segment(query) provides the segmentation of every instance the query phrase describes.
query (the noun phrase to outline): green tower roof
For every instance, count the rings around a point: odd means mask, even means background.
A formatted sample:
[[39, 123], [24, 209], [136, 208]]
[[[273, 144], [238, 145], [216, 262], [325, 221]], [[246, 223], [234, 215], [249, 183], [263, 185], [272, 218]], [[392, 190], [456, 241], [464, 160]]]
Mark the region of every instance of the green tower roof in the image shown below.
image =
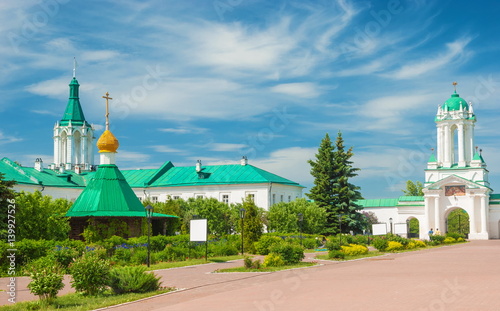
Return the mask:
[[69, 98], [66, 109], [64, 113], [63, 117], [60, 122], [61, 125], [68, 125], [70, 121], [74, 125], [89, 125], [85, 120], [84, 114], [80, 104], [79, 97], [79, 84], [75, 77], [73, 78], [69, 85], [70, 89], [70, 93]]
[[[98, 217], [108, 216], [131, 217], [145, 217], [146, 213], [145, 209], [133, 191], [116, 165], [112, 164], [99, 165], [98, 169], [93, 177], [85, 189], [78, 198], [67, 213], [66, 216], [71, 217], [87, 217], [91, 216]], [[176, 216], [154, 213], [153, 217], [176, 217]]]
[[443, 104], [442, 108], [444, 111], [446, 106], [448, 111], [456, 111], [460, 110], [461, 106], [464, 110], [468, 110], [468, 105], [465, 99], [461, 98], [456, 92], [451, 95], [451, 97]]

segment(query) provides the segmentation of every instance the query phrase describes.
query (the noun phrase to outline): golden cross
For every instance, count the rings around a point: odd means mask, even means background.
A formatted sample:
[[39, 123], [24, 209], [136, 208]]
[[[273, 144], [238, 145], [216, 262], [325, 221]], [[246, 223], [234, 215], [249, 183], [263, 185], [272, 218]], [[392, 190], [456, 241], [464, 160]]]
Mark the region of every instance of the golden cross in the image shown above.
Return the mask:
[[112, 100], [114, 98], [109, 97], [109, 93], [107, 91], [105, 95], [101, 97], [106, 99], [106, 112], [105, 116], [106, 120], [106, 130], [109, 130], [109, 111], [108, 100]]
[[456, 94], [456, 86], [458, 83], [457, 82], [453, 82], [452, 85], [454, 86], [454, 90]]

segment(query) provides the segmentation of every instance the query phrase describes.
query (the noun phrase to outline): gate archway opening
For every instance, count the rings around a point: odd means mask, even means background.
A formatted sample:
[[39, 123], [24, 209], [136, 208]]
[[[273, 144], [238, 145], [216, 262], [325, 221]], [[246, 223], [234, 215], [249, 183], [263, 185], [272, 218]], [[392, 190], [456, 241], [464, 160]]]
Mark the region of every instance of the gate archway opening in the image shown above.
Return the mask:
[[461, 208], [458, 208], [451, 211], [446, 219], [447, 223], [447, 232], [452, 233], [456, 233], [464, 235], [467, 237], [470, 231], [470, 227], [469, 216], [465, 210]]
[[419, 232], [420, 228], [419, 221], [417, 218], [410, 218], [409, 221], [409, 238], [419, 238]]

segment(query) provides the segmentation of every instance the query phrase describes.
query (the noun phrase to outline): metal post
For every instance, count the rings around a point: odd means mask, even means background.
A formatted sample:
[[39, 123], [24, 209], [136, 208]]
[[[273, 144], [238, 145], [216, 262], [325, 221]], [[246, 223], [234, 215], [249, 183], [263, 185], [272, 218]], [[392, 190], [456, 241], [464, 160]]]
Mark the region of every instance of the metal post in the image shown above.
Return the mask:
[[150, 238], [151, 232], [150, 232], [152, 217], [153, 211], [153, 207], [150, 205], [149, 205], [145, 207], [146, 211], [147, 222], [148, 230], [148, 235], [147, 254], [147, 267], [150, 267]]
[[391, 218], [389, 218], [390, 226], [390, 231], [391, 235], [393, 232], [392, 221], [394, 220]]
[[240, 209], [241, 227], [241, 252], [243, 256], [244, 254], [244, 221], [246, 210], [243, 208]]
[[302, 229], [303, 219], [303, 215], [302, 213], [298, 213], [299, 228], [300, 234], [300, 245], [303, 246]]

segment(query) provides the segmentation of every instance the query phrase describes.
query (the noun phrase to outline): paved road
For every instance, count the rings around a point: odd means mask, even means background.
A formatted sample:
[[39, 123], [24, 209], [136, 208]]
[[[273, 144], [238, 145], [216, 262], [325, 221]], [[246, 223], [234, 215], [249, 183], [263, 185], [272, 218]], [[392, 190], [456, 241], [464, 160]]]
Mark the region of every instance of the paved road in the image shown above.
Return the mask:
[[[244, 311], [249, 310], [322, 310], [468, 310], [500, 310], [500, 297], [497, 293], [500, 288], [500, 239], [489, 241], [475, 241], [470, 243], [400, 254], [392, 254], [381, 257], [341, 263], [322, 261], [322, 266], [272, 273], [247, 273], [215, 274], [209, 273], [218, 268], [241, 265], [241, 261], [230, 263], [213, 264], [157, 271], [166, 286], [174, 286], [183, 290], [108, 309], [112, 311], [125, 310], [170, 310], [175, 311], [204, 310]], [[2, 304], [6, 298], [3, 291], [0, 297]], [[1, 286], [6, 283], [2, 279]]]
[[[130, 304], [112, 308], [111, 311], [126, 310], [167, 310], [171, 311], [208, 310], [240, 311], [251, 310], [322, 310], [399, 310], [465, 310], [469, 311], [492, 310], [500, 310], [500, 240], [476, 241], [470, 243], [412, 252], [343, 263], [328, 263], [322, 266], [267, 274], [256, 274], [211, 285], [202, 286], [153, 298]], [[217, 276], [207, 274], [207, 278]]]

